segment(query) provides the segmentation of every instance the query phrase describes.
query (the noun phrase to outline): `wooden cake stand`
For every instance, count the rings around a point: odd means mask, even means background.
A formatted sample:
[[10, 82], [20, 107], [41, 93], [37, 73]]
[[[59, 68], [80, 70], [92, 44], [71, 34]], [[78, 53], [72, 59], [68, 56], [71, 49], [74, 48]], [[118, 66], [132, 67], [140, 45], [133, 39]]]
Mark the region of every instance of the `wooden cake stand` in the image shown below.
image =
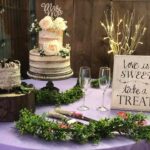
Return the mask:
[[19, 113], [21, 109], [26, 108], [32, 111], [33, 113], [35, 110], [35, 97], [33, 92], [31, 92], [27, 94], [17, 94], [13, 93], [9, 94], [0, 94], [0, 121], [3, 122], [8, 121], [6, 122], [10, 121], [14, 121], [18, 119], [19, 117]]

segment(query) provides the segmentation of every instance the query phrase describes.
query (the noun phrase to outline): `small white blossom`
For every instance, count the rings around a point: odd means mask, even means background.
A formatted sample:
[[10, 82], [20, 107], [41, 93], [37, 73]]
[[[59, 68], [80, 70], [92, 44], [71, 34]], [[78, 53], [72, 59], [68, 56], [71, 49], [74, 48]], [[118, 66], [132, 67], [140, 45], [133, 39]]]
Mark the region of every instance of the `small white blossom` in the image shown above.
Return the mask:
[[66, 50], [67, 48], [70, 52], [71, 49], [70, 44], [66, 44], [65, 48], [66, 46]]
[[35, 26], [34, 22], [33, 24], [32, 22], [31, 27], [34, 28]]

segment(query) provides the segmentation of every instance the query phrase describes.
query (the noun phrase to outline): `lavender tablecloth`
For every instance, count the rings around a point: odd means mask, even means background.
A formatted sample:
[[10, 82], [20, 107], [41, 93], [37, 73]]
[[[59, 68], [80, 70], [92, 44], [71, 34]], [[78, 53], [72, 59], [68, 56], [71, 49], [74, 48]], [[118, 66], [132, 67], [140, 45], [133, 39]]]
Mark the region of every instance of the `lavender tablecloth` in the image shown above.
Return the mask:
[[[99, 150], [97, 149], [104, 150], [150, 150], [150, 144], [146, 143], [145, 141], [135, 142], [135, 141], [122, 136], [118, 136], [112, 139], [103, 139], [100, 143], [95, 145], [90, 143], [89, 143], [82, 145], [71, 142], [47, 142], [40, 139], [39, 138], [26, 135], [21, 136], [17, 131], [15, 128], [15, 123], [0, 123], [0, 150], [51, 150], [69, 150], [73, 149], [80, 150]], [[106, 112], [100, 112], [95, 109], [101, 104], [100, 96], [101, 98], [102, 96], [102, 91], [98, 89], [92, 89], [90, 88], [87, 92], [86, 99], [86, 103], [90, 108], [90, 110], [82, 112], [85, 115], [92, 118], [97, 120], [101, 118], [114, 116], [120, 110], [110, 110]], [[61, 91], [64, 91], [72, 87], [76, 84], [76, 80], [75, 78], [72, 78], [68, 79], [59, 81], [55, 81], [53, 82], [56, 87], [60, 88]], [[61, 106], [63, 109], [76, 111], [75, 110], [82, 104], [82, 99], [72, 104], [66, 105]], [[40, 88], [44, 86], [48, 82], [44, 81], [41, 81], [29, 79], [24, 82], [31, 83], [37, 88]], [[54, 105], [53, 107], [48, 106], [44, 106], [42, 107], [37, 107], [36, 112], [37, 114], [41, 114], [44, 112], [50, 111], [54, 109]], [[106, 91], [105, 101], [105, 105], [109, 108], [110, 108], [111, 100], [111, 88]]]

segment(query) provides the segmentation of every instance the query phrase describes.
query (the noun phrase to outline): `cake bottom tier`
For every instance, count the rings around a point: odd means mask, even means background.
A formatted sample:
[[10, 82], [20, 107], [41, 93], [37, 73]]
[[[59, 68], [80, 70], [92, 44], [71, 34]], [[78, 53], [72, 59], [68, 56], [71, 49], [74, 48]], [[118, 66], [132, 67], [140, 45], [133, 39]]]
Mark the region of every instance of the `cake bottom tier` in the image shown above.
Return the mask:
[[73, 72], [71, 68], [70, 69], [68, 72], [53, 74], [44, 74], [36, 73], [29, 71], [28, 70], [27, 75], [31, 78], [41, 80], [55, 80], [66, 79], [72, 76], [73, 74]]
[[58, 80], [68, 78], [72, 76], [73, 74], [73, 72], [70, 65], [70, 56], [68, 56], [64, 58], [58, 55], [49, 55], [41, 56], [37, 49], [31, 49], [29, 55], [29, 71], [27, 73], [30, 78], [32, 78], [42, 80]]

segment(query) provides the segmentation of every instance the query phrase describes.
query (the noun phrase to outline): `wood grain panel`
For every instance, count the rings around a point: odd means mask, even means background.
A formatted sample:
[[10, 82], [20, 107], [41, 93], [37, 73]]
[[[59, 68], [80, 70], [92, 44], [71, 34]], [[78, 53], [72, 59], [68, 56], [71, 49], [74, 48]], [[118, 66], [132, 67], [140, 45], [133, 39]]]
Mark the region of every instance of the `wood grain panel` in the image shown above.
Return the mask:
[[149, 12], [150, 1], [148, 2], [141, 1], [137, 2], [134, 2], [133, 5], [133, 9], [135, 9], [137, 15], [137, 19], [140, 16], [144, 16], [145, 25], [147, 29], [147, 30], [143, 38], [142, 37], [143, 45], [140, 45], [138, 46], [136, 51], [135, 54], [140, 55], [150, 55], [150, 41], [149, 43], [150, 33], [149, 35], [150, 31], [150, 26], [148, 26], [150, 19], [150, 10]]
[[108, 9], [110, 9], [110, 2], [109, 0], [103, 1], [98, 0], [94, 0], [93, 3], [94, 3], [93, 6], [94, 9], [93, 10], [92, 20], [91, 31], [92, 46], [91, 51], [92, 49], [91, 61], [92, 75], [94, 78], [98, 77], [99, 67], [102, 66], [109, 66], [109, 57], [111, 57], [107, 54], [108, 48], [109, 50], [108, 43], [109, 42], [105, 42], [103, 39], [106, 35], [106, 34], [103, 28], [100, 24], [100, 20], [103, 21], [105, 20], [104, 13], [104, 11], [108, 10], [109, 11]]
[[79, 68], [84, 65], [92, 67], [91, 66], [91, 47], [92, 49], [91, 43], [92, 39], [91, 38], [91, 30], [93, 10], [93, 1], [89, 0], [75, 0], [74, 3], [74, 21], [73, 38], [73, 48], [72, 52], [73, 54], [72, 56], [73, 68], [75, 76], [78, 76]]
[[5, 9], [5, 11], [2, 15], [1, 25], [3, 30], [3, 35], [1, 38], [5, 40], [6, 45], [3, 49], [3, 53], [1, 57], [1, 58], [5, 57], [6, 58], [11, 58], [20, 60], [22, 65], [22, 74], [25, 78], [26, 75], [26, 72], [28, 68], [28, 48], [27, 44], [28, 40], [28, 34], [27, 36], [28, 30], [28, 15], [29, 11], [28, 6], [28, 0], [24, 1], [16, 0], [2, 0], [4, 1], [0, 1], [0, 5]]
[[16, 93], [8, 94], [1, 94], [0, 97], [0, 122], [4, 122], [8, 121], [6, 122], [14, 121], [18, 120], [20, 112], [20, 110], [26, 108], [32, 111], [33, 113], [35, 110], [35, 96], [33, 92], [31, 92], [27, 94], [14, 94]]
[[[72, 49], [71, 52], [71, 58], [74, 58], [73, 53], [74, 55], [73, 50], [73, 31], [74, 27], [73, 29], [74, 24], [73, 19], [74, 13], [73, 0], [62, 0], [64, 1], [60, 0], [55, 0], [55, 4], [62, 8], [63, 13], [62, 17], [67, 21], [67, 27], [68, 25], [67, 32], [69, 35], [69, 37], [65, 35], [64, 34], [64, 38], [63, 45], [64, 45], [68, 43], [70, 44]], [[71, 66], [73, 63], [73, 59], [71, 59]]]

